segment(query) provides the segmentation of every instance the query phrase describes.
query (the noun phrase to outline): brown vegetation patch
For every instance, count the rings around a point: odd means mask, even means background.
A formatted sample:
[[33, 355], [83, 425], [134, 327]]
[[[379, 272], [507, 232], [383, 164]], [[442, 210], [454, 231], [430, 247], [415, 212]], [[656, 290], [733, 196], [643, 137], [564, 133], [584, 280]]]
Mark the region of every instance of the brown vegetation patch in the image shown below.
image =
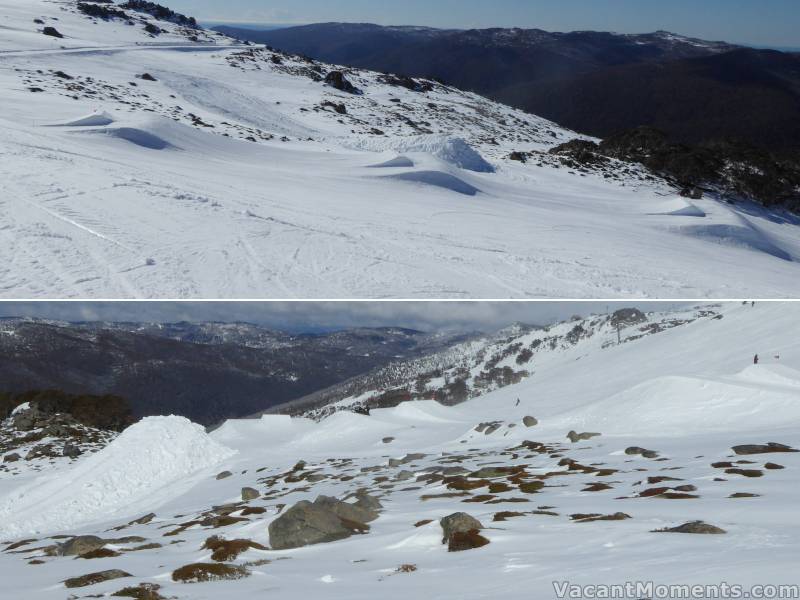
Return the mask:
[[73, 588], [90, 586], [98, 583], [115, 579], [127, 577], [131, 577], [130, 573], [115, 569], [92, 573], [78, 577], [66, 579], [63, 583], [68, 588]]
[[681, 481], [680, 479], [672, 477], [666, 476], [652, 476], [647, 479], [648, 484], [654, 485], [668, 481]]
[[677, 500], [686, 499], [697, 499], [701, 496], [684, 493], [674, 492], [668, 492], [658, 496], [659, 498], [668, 499], [679, 499]]
[[86, 559], [95, 559], [117, 557], [121, 555], [119, 552], [106, 548], [99, 548], [79, 555], [77, 558]]
[[423, 519], [425, 520], [421, 520], [414, 524], [414, 527], [418, 528], [429, 524], [433, 522], [433, 520], [431, 519]]
[[448, 492], [436, 494], [425, 494], [419, 497], [423, 501], [435, 499], [441, 499], [463, 497], [472, 495], [469, 492], [464, 491], [460, 492]]
[[414, 572], [418, 570], [418, 566], [411, 564], [404, 564], [397, 568], [395, 572], [398, 573], [410, 573]]
[[241, 512], [241, 516], [257, 515], [264, 514], [267, 510], [263, 507], [247, 507]]
[[502, 482], [496, 482], [489, 485], [489, 491], [491, 494], [495, 494], [507, 492], [512, 490], [512, 487], [506, 483]]
[[203, 563], [194, 563], [176, 569], [172, 574], [172, 580], [181, 583], [194, 583], [227, 580], [235, 580], [244, 578], [249, 576], [250, 572], [244, 567], [222, 563], [215, 563], [211, 564]]
[[530, 482], [525, 482], [519, 485], [519, 490], [524, 493], [531, 494], [538, 493], [545, 485], [543, 481], [532, 481]]
[[448, 551], [455, 552], [469, 550], [479, 548], [490, 544], [489, 540], [481, 535], [477, 529], [475, 529], [465, 532], [455, 532], [451, 534], [448, 545]]
[[478, 489], [490, 485], [490, 481], [485, 479], [475, 480], [471, 480], [464, 477], [449, 477], [444, 479], [444, 481], [447, 485], [448, 489], [465, 491]]
[[593, 483], [580, 491], [587, 492], [598, 492], [613, 489], [613, 486], [603, 483]]
[[161, 587], [157, 584], [149, 583], [142, 583], [137, 586], [126, 587], [110, 595], [113, 597], [124, 597], [133, 598], [137, 600], [165, 600], [163, 596], [158, 591]]
[[486, 502], [486, 504], [490, 504], [492, 505], [506, 503], [527, 503], [531, 501], [525, 498], [519, 498], [515, 497], [513, 498], [500, 498], [496, 499]]
[[491, 501], [495, 499], [496, 495], [486, 494], [484, 495], [480, 495], [469, 498], [461, 501], [467, 503], [482, 503]]
[[608, 515], [596, 514], [585, 514], [579, 513], [571, 515], [570, 518], [574, 521], [582, 523], [601, 521], [619, 521], [632, 518], [631, 516], [621, 512]]
[[203, 549], [212, 550], [212, 560], [219, 562], [226, 562], [234, 560], [242, 553], [252, 548], [262, 550], [267, 550], [267, 548], [261, 544], [245, 539], [226, 540], [218, 536], [211, 536], [204, 542]]
[[509, 518], [513, 518], [525, 516], [526, 513], [507, 511], [503, 511], [495, 514], [493, 518], [493, 522], [503, 522], [509, 519]]
[[763, 471], [756, 469], [728, 468], [725, 472], [728, 474], [736, 474], [751, 478], [763, 477]]

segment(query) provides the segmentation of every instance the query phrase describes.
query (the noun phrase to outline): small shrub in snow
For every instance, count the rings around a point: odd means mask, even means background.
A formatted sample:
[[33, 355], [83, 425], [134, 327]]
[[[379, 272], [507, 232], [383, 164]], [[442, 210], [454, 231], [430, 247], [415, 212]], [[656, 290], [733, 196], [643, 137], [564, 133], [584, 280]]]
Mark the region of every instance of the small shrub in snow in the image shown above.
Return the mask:
[[193, 563], [176, 569], [172, 574], [172, 581], [182, 583], [195, 583], [226, 580], [235, 580], [248, 577], [250, 573], [245, 567], [222, 563], [215, 564], [197, 563]]

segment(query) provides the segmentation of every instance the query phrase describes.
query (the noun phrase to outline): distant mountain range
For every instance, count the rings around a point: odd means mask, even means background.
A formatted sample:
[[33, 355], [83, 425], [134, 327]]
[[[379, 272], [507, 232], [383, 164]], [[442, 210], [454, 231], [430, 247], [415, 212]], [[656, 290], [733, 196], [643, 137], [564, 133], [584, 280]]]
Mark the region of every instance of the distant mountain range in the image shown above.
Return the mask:
[[385, 27], [369, 24], [326, 23], [265, 31], [222, 26], [215, 28], [229, 35], [338, 64], [440, 79], [461, 88], [471, 90], [550, 119], [575, 130], [602, 138], [643, 124], [665, 130], [674, 140], [695, 143], [722, 137], [732, 137], [772, 148], [797, 148], [800, 137], [800, 54], [746, 48], [724, 42], [700, 40], [663, 31], [639, 35], [586, 31], [557, 34], [536, 29], [443, 30], [420, 27]]
[[127, 399], [135, 416], [178, 414], [207, 425], [227, 419], [244, 416], [308, 394], [397, 360], [423, 356], [470, 337], [462, 334], [430, 334], [402, 328], [356, 329], [316, 335], [293, 335], [246, 324], [199, 323], [155, 324], [119, 323], [67, 323], [21, 319], [0, 319], [0, 393], [17, 393], [33, 390], [56, 389], [75, 394], [113, 394]]

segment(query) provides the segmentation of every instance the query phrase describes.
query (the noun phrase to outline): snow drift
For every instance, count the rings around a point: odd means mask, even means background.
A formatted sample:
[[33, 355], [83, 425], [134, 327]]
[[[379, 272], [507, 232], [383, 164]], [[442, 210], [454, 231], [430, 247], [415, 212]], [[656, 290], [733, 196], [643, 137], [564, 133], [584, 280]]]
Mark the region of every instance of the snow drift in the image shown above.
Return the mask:
[[[161, 502], [164, 488], [181, 481], [185, 485], [191, 483], [191, 475], [215, 465], [233, 455], [234, 451], [212, 440], [202, 427], [182, 417], [148, 417], [128, 428], [103, 450], [78, 462], [74, 468], [39, 478], [0, 498], [0, 536], [36, 534], [80, 526], [100, 519], [131, 514], [145, 508], [150, 510]], [[174, 487], [169, 492], [170, 498], [174, 493]]]
[[424, 135], [422, 136], [411, 136], [403, 138], [377, 138], [354, 140], [352, 145], [359, 149], [376, 152], [387, 151], [393, 151], [402, 154], [418, 152], [429, 154], [451, 165], [467, 170], [485, 173], [494, 173], [496, 169], [462, 138], [438, 135]]

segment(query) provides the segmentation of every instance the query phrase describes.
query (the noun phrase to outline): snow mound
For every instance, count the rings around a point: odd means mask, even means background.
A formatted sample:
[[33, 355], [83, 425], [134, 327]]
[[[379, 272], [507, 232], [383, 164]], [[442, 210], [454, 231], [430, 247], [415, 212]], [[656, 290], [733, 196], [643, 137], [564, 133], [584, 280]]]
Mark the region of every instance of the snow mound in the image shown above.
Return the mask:
[[86, 116], [70, 121], [52, 124], [47, 126], [54, 127], [102, 127], [113, 124], [115, 121], [113, 117], [105, 112], [96, 112]]
[[17, 536], [57, 531], [107, 519], [151, 510], [162, 502], [182, 492], [191, 481], [190, 476], [231, 457], [235, 452], [211, 439], [202, 427], [182, 417], [147, 417], [127, 429], [103, 450], [80, 461], [71, 469], [41, 477], [0, 498], [0, 536]]
[[359, 149], [377, 152], [392, 151], [402, 154], [413, 152], [427, 153], [451, 165], [467, 170], [485, 173], [495, 173], [495, 168], [488, 162], [462, 138], [435, 135], [394, 138], [390, 137], [358, 140], [353, 143]]
[[654, 215], [677, 216], [699, 217], [700, 218], [708, 216], [704, 211], [692, 203], [680, 198], [666, 201], [654, 207], [649, 214]]
[[743, 382], [755, 384], [776, 386], [794, 388], [800, 389], [800, 371], [783, 365], [773, 364], [761, 364], [757, 365], [750, 365], [735, 377]]
[[429, 171], [418, 171], [408, 172], [384, 176], [383, 179], [392, 179], [426, 185], [440, 188], [461, 194], [471, 196], [475, 196], [480, 190], [463, 180], [453, 175], [442, 171], [431, 170]]
[[410, 168], [415, 166], [415, 162], [406, 156], [401, 155], [389, 160], [382, 163], [377, 164], [373, 165], [369, 165], [369, 168]]
[[793, 261], [792, 256], [769, 240], [766, 236], [754, 229], [746, 226], [720, 223], [721, 224], [693, 225], [680, 227], [679, 232], [685, 235], [711, 242], [765, 253], [785, 261]]
[[563, 426], [578, 430], [589, 430], [615, 435], [678, 435], [701, 434], [722, 431], [748, 431], [781, 427], [791, 423], [800, 423], [800, 388], [757, 385], [753, 383], [753, 370], [746, 370], [730, 380], [715, 380], [696, 377], [672, 376], [653, 378], [576, 412], [558, 417]]
[[140, 147], [153, 150], [162, 150], [176, 148], [172, 144], [163, 138], [142, 128], [132, 127], [111, 127], [107, 128], [89, 130], [83, 133], [98, 135], [104, 135], [116, 139], [120, 139]]

